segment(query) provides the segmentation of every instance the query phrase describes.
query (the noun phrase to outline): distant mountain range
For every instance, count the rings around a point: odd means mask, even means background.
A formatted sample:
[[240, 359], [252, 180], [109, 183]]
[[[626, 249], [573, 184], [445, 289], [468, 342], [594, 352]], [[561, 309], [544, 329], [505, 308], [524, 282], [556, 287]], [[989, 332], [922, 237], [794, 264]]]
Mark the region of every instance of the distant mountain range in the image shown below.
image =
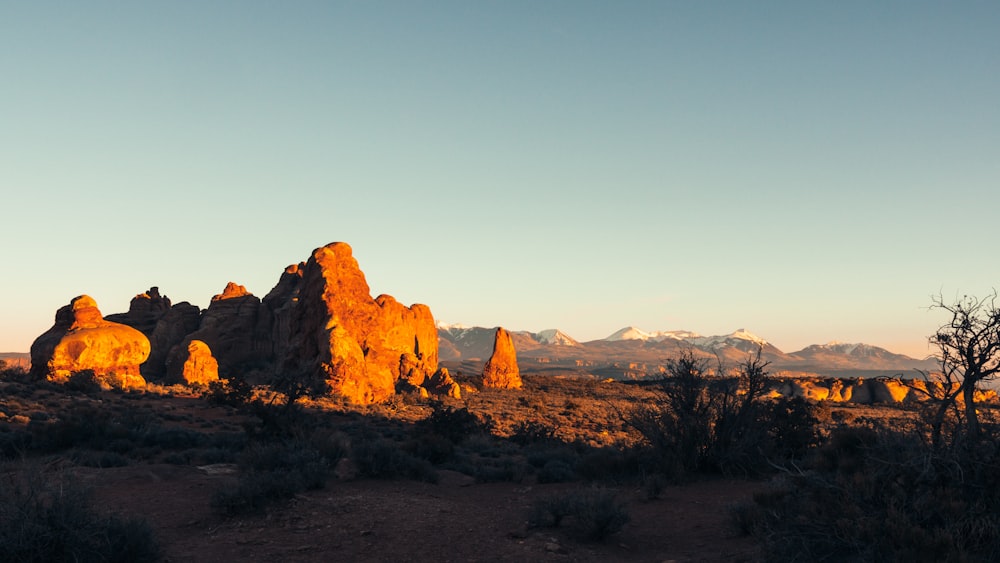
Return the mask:
[[[834, 342], [809, 346], [796, 352], [785, 353], [764, 339], [744, 329], [725, 335], [705, 336], [689, 331], [667, 331], [647, 332], [635, 327], [625, 327], [602, 339], [581, 343], [559, 329], [548, 329], [536, 333], [525, 331], [512, 332], [521, 370], [527, 373], [543, 373], [622, 378], [640, 378], [663, 373], [667, 359], [677, 356], [686, 350], [710, 361], [713, 367], [717, 359], [731, 366], [760, 349], [764, 358], [770, 362], [769, 371], [843, 376], [855, 373], [859, 376], [881, 375], [887, 372], [912, 372], [916, 369], [932, 370], [938, 367], [933, 359], [916, 359], [867, 344]], [[492, 351], [494, 328], [438, 324], [439, 352], [442, 363], [454, 369], [472, 371], [479, 370]]]

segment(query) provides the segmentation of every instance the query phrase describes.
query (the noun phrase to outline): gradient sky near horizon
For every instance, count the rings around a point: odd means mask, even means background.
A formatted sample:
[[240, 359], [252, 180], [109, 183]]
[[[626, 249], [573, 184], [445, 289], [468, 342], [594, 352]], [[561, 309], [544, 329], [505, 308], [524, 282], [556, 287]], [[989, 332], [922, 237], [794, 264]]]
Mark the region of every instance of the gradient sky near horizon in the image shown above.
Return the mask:
[[1000, 174], [1000, 2], [590, 2], [575, 0], [538, 2], [0, 2], [0, 202], [0, 351], [27, 351], [33, 339], [51, 326], [56, 309], [83, 292], [94, 297], [105, 314], [126, 311], [131, 297], [154, 285], [173, 300], [205, 306], [231, 279], [263, 297], [285, 268], [330, 241], [349, 242], [374, 292], [428, 305], [439, 321], [524, 330], [561, 329], [580, 341], [602, 338], [625, 326], [722, 334], [744, 327], [788, 352], [832, 340], [869, 343], [914, 356], [927, 355], [926, 338], [946, 319], [929, 308], [932, 296], [983, 295], [1000, 284], [997, 244]]

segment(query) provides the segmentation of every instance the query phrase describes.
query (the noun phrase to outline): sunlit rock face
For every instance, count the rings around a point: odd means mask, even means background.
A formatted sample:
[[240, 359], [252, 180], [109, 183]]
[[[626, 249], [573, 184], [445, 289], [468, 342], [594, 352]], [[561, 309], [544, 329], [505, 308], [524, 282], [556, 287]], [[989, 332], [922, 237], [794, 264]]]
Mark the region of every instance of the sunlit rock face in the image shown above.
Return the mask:
[[[925, 401], [932, 397], [940, 397], [944, 393], [942, 383], [933, 381], [929, 382], [917, 379], [905, 380], [894, 378], [858, 379], [838, 379], [834, 378], [818, 379], [801, 378], [803, 379], [782, 379], [771, 381], [767, 394], [770, 398], [802, 398], [813, 401], [822, 401], [868, 405], [910, 404]], [[977, 390], [974, 399], [977, 402], [997, 401], [996, 390]], [[961, 402], [962, 398], [960, 394], [955, 400]], [[951, 392], [957, 391], [957, 382]]]
[[482, 381], [485, 387], [505, 389], [518, 389], [522, 387], [522, 383], [517, 362], [516, 352], [512, 338], [509, 332], [501, 327], [498, 327], [495, 335], [493, 351], [491, 356], [484, 366]]
[[423, 305], [404, 306], [388, 295], [372, 298], [364, 276], [347, 243], [333, 243], [315, 250], [305, 263], [287, 268], [277, 286], [264, 299], [271, 320], [270, 333], [279, 369], [324, 377], [335, 392], [356, 403], [380, 402], [394, 394], [396, 383], [402, 378], [419, 386], [437, 370], [438, 352], [437, 330], [429, 308]]
[[150, 355], [150, 342], [143, 333], [129, 326], [103, 319], [95, 301], [87, 295], [81, 295], [57, 311], [54, 325], [35, 340], [31, 347], [32, 374], [39, 378], [44, 378], [57, 382], [64, 382], [77, 373], [90, 370], [103, 386], [126, 389], [145, 386], [139, 367]]
[[451, 377], [448, 368], [440, 367], [433, 375], [424, 382], [423, 387], [433, 394], [445, 396], [457, 399], [461, 399], [461, 386]]
[[190, 385], [206, 385], [219, 380], [218, 363], [214, 357], [210, 348], [205, 342], [198, 340], [192, 340], [185, 346], [177, 346], [171, 353], [166, 366], [168, 382]]

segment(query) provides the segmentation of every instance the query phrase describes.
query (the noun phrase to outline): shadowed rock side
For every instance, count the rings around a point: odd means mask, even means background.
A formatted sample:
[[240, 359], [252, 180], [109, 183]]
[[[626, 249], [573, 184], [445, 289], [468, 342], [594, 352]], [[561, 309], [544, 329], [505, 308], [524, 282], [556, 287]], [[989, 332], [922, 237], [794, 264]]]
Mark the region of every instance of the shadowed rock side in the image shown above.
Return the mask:
[[201, 309], [187, 302], [172, 305], [168, 297], [159, 293], [159, 288], [154, 286], [147, 291], [137, 295], [131, 300], [128, 312], [108, 315], [105, 320], [128, 325], [142, 332], [150, 341], [150, 354], [147, 360], [141, 367], [142, 374], [149, 380], [161, 380], [165, 373], [165, 365], [169, 353], [174, 347], [183, 342], [186, 336], [198, 329], [201, 321]]
[[167, 362], [167, 380], [172, 383], [181, 383], [189, 385], [207, 385], [212, 382], [219, 380], [218, 363], [213, 356], [210, 348], [205, 342], [198, 340], [191, 340], [186, 347], [175, 347]]
[[92, 371], [96, 379], [102, 386], [126, 389], [145, 386], [145, 381], [141, 375], [139, 367], [150, 355], [150, 342], [143, 333], [129, 326], [103, 319], [95, 301], [86, 294], [73, 299], [70, 304], [57, 310], [54, 326], [38, 337], [31, 345], [32, 375], [58, 382], [65, 382], [74, 374], [87, 370]]
[[419, 386], [437, 370], [438, 345], [436, 328], [429, 308], [419, 304], [406, 307], [385, 294], [374, 299], [349, 245], [342, 243], [333, 243], [315, 250], [309, 260], [299, 267], [290, 267], [265, 299], [273, 319], [272, 336], [279, 368], [306, 374], [323, 375], [335, 392], [356, 403], [380, 402], [394, 394], [397, 382], [403, 377], [407, 383]]
[[497, 327], [495, 335], [492, 355], [486, 363], [483, 372], [483, 386], [505, 389], [519, 389], [523, 386], [517, 362], [516, 351], [510, 333], [501, 327]]
[[230, 281], [222, 293], [213, 296], [207, 309], [202, 313], [198, 329], [188, 335], [178, 346], [182, 351], [190, 346], [192, 341], [200, 340], [208, 345], [219, 364], [219, 369], [224, 373], [230, 373], [235, 368], [248, 363], [261, 363], [270, 361], [271, 347], [261, 342], [269, 336], [259, 325], [261, 301], [243, 286]]
[[128, 312], [108, 315], [105, 320], [127, 325], [138, 330], [148, 337], [152, 334], [158, 322], [171, 309], [171, 302], [169, 298], [159, 293], [159, 288], [154, 286], [147, 291], [137, 295], [131, 300]]

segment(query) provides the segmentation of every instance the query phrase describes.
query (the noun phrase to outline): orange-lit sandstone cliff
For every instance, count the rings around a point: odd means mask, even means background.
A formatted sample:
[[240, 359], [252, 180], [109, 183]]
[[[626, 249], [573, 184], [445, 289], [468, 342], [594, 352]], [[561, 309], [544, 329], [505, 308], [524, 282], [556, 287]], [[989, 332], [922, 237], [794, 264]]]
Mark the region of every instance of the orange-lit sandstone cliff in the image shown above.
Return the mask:
[[276, 287], [264, 300], [274, 317], [272, 332], [278, 368], [324, 377], [334, 391], [357, 403], [380, 402], [394, 393], [397, 383], [403, 380], [419, 387], [437, 371], [438, 351], [437, 330], [429, 308], [419, 303], [408, 308], [386, 294], [372, 300], [369, 287], [349, 244], [334, 243], [315, 250], [303, 265], [288, 268]]
[[97, 381], [104, 386], [125, 389], [144, 386], [146, 382], [141, 375], [139, 367], [150, 355], [150, 342], [143, 333], [129, 326], [103, 319], [95, 301], [87, 295], [81, 295], [57, 311], [54, 325], [34, 341], [31, 347], [32, 374], [37, 377], [59, 382], [67, 381], [73, 374], [85, 371], [92, 371]]
[[505, 389], [521, 389], [522, 383], [516, 357], [516, 352], [512, 338], [509, 332], [501, 327], [498, 327], [495, 333], [493, 351], [491, 356], [484, 366], [482, 378], [484, 386]]

